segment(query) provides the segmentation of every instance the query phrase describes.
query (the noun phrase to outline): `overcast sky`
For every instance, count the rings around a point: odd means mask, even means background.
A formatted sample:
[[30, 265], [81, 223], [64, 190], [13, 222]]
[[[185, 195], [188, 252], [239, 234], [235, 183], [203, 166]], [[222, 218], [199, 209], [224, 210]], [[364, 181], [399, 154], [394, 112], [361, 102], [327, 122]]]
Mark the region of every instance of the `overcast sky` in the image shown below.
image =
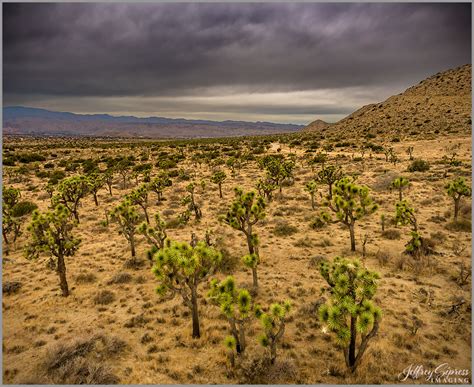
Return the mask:
[[81, 113], [101, 113], [210, 119], [288, 122], [305, 124], [317, 118], [335, 122], [363, 105], [380, 101], [437, 72], [471, 62], [471, 4], [326, 4], [322, 3], [172, 4], [97, 4], [87, 3], [65, 4], [3, 4], [3, 105], [21, 105]]

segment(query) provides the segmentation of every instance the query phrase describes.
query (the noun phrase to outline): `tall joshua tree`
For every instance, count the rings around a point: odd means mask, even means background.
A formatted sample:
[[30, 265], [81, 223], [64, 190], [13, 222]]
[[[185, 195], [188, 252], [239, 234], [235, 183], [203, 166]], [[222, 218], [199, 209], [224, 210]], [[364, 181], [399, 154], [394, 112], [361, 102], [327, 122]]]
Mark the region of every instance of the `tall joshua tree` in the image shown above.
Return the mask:
[[394, 179], [392, 183], [391, 184], [392, 188], [397, 189], [399, 193], [399, 201], [403, 201], [403, 197], [402, 193], [403, 189], [409, 185], [409, 180], [403, 177], [399, 177], [399, 178]]
[[149, 223], [144, 222], [138, 227], [137, 232], [145, 236], [147, 240], [151, 245], [150, 249], [147, 253], [147, 257], [151, 262], [154, 255], [158, 251], [164, 248], [165, 240], [167, 239], [166, 226], [166, 221], [162, 220], [159, 213], [155, 213], [155, 226], [151, 226]]
[[41, 253], [47, 253], [56, 258], [56, 268], [60, 281], [60, 288], [64, 297], [69, 296], [69, 290], [66, 275], [66, 267], [64, 258], [75, 254], [80, 244], [80, 240], [72, 235], [71, 231], [76, 222], [70, 220], [70, 212], [63, 204], [58, 204], [53, 210], [43, 213], [36, 210], [33, 212], [32, 221], [28, 228], [31, 235], [31, 239], [26, 249], [26, 257], [29, 259], [37, 258]]
[[339, 180], [343, 177], [343, 173], [342, 168], [334, 165], [329, 165], [322, 168], [318, 173], [316, 177], [316, 181], [320, 183], [328, 185], [328, 200], [332, 200], [332, 192], [333, 184]]
[[150, 223], [147, 209], [148, 207], [148, 188], [147, 184], [144, 183], [139, 187], [130, 192], [131, 193], [127, 195], [124, 197], [130, 201], [132, 205], [137, 205], [141, 207], [143, 209], [146, 221], [148, 224]]
[[193, 211], [195, 215], [195, 218], [198, 222], [202, 217], [202, 212], [199, 206], [196, 201], [195, 196], [195, 187], [194, 183], [191, 183], [186, 186], [186, 191], [190, 194], [183, 198], [182, 202], [184, 205], [188, 205], [188, 209], [190, 212]]
[[222, 184], [225, 180], [227, 176], [226, 175], [224, 171], [216, 171], [211, 177], [211, 181], [219, 186], [219, 194], [220, 198], [223, 198], [222, 191]]
[[472, 194], [471, 189], [465, 182], [463, 178], [458, 178], [453, 181], [449, 183], [445, 186], [448, 195], [453, 198], [454, 202], [454, 221], [457, 221], [460, 205], [461, 198], [464, 196], [467, 197], [471, 197]]
[[211, 274], [212, 274], [222, 258], [221, 254], [201, 241], [194, 247], [185, 242], [178, 242], [167, 240], [163, 249], [158, 251], [155, 255], [155, 264], [153, 268], [153, 272], [160, 284], [157, 289], [157, 293], [163, 296], [168, 295], [173, 298], [176, 293], [180, 294], [186, 306], [189, 307], [192, 313], [192, 327], [193, 325], [192, 338], [200, 338], [200, 329], [198, 305], [198, 285]]
[[[336, 257], [333, 262], [323, 261], [320, 265], [320, 273], [329, 285], [325, 290], [328, 294], [329, 300], [318, 309], [320, 318], [331, 332], [335, 334], [337, 343], [343, 350], [346, 364], [350, 371], [354, 372], [360, 363], [371, 339], [377, 334], [382, 314], [381, 309], [374, 304], [372, 300], [376, 292], [379, 275], [363, 267], [359, 261]], [[356, 338], [360, 334], [360, 341]]]
[[235, 192], [236, 197], [225, 217], [221, 220], [233, 228], [242, 232], [246, 238], [249, 254], [244, 257], [244, 263], [247, 261], [252, 264], [253, 284], [256, 291], [258, 287], [257, 266], [259, 261], [258, 246], [258, 238], [257, 234], [253, 232], [253, 226], [260, 220], [264, 219], [265, 215], [265, 200], [260, 196], [257, 197], [254, 191], [244, 193], [242, 189], [236, 187]]
[[369, 195], [369, 189], [365, 186], [357, 185], [351, 181], [347, 176], [337, 181], [334, 187], [334, 194], [332, 200], [326, 203], [331, 210], [336, 213], [337, 221], [342, 223], [348, 227], [350, 233], [351, 251], [356, 251], [355, 230], [355, 223], [356, 221], [373, 213], [377, 210], [378, 206]]
[[222, 312], [228, 320], [234, 341], [237, 354], [243, 354], [246, 347], [246, 342], [245, 329], [252, 315], [252, 298], [249, 292], [245, 289], [238, 289], [232, 276], [229, 276], [221, 282], [215, 279], [211, 281], [211, 289], [208, 295], [212, 302], [219, 306]]
[[136, 209], [128, 199], [126, 199], [122, 202], [109, 213], [113, 221], [117, 222], [119, 226], [119, 234], [123, 234], [129, 243], [131, 252], [132, 261], [136, 259], [135, 240], [135, 235], [137, 231], [137, 227], [140, 221], [140, 217], [136, 210]]
[[96, 172], [90, 173], [87, 177], [89, 184], [89, 192], [92, 193], [94, 200], [95, 205], [98, 206], [99, 204], [97, 195], [99, 190], [104, 186], [105, 182], [105, 180], [104, 175], [102, 175]]
[[161, 175], [153, 179], [149, 184], [149, 188], [152, 192], [156, 193], [157, 197], [158, 205], [163, 199], [163, 192], [165, 188], [170, 186], [172, 185], [172, 181], [171, 180], [167, 174], [161, 174]]
[[79, 224], [79, 218], [78, 209], [81, 199], [85, 197], [90, 191], [90, 187], [88, 178], [84, 175], [79, 175], [67, 178], [61, 181], [58, 185], [58, 194], [52, 197], [52, 201], [53, 205], [59, 204], [63, 204], [75, 218]]

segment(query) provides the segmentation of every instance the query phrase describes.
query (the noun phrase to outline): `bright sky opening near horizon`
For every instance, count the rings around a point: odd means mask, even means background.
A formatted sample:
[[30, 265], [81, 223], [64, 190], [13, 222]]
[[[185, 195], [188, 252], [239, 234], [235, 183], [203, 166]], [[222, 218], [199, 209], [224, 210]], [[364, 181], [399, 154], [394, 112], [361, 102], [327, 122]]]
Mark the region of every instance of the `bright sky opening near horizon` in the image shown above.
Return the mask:
[[306, 124], [316, 119], [335, 122], [364, 105], [381, 101], [438, 72], [471, 62], [471, 3], [182, 3], [3, 3], [3, 106], [19, 105], [79, 113], [108, 113], [113, 115], [158, 116], [174, 118], [257, 121]]

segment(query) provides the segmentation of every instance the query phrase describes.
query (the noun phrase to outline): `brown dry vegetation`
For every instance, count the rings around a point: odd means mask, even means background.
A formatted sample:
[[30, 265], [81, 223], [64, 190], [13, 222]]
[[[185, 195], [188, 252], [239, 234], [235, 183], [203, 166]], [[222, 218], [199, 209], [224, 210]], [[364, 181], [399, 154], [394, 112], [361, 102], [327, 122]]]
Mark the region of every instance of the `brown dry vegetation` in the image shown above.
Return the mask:
[[[310, 198], [303, 185], [316, 175], [304, 160], [305, 152], [315, 140], [311, 135], [268, 138], [268, 153], [297, 153], [294, 185], [283, 187], [283, 197], [276, 197], [267, 207], [265, 220], [255, 226], [260, 239], [259, 293], [256, 300], [263, 305], [290, 299], [294, 305], [276, 365], [270, 369], [262, 361], [263, 351], [256, 341], [261, 325], [254, 319], [249, 330], [247, 357], [242, 363], [243, 371], [229, 372], [223, 342], [229, 328], [219, 309], [206, 301], [207, 283], [200, 288], [201, 339], [191, 339], [191, 315], [179, 298], [164, 302], [155, 292], [156, 281], [144, 254], [149, 247], [143, 237], [138, 237], [137, 255], [144, 263], [138, 267], [126, 266], [130, 253], [126, 240], [118, 234], [116, 224], [102, 225], [105, 211], [113, 208], [132, 187], [122, 190], [118, 175], [110, 197], [105, 187], [98, 192], [99, 208], [89, 194], [80, 206], [81, 223], [74, 231], [82, 240], [79, 251], [66, 261], [71, 296], [61, 297], [56, 273], [47, 267], [47, 256], [35, 261], [25, 260], [23, 251], [28, 239], [26, 230], [3, 260], [3, 366], [5, 383], [253, 383], [397, 383], [397, 375], [411, 363], [434, 367], [445, 362], [457, 368], [471, 368], [471, 282], [461, 286], [456, 283], [460, 262], [469, 265], [471, 252], [470, 200], [463, 200], [462, 219], [470, 225], [459, 231], [448, 226], [452, 216], [453, 202], [443, 189], [446, 182], [457, 176], [464, 176], [470, 184], [471, 166], [471, 142], [468, 136], [441, 137], [431, 140], [403, 140], [392, 145], [400, 160], [396, 165], [386, 162], [383, 153], [367, 152], [361, 157], [360, 148], [344, 146], [328, 152], [329, 162], [341, 164], [346, 174], [358, 174], [357, 182], [369, 186], [372, 195], [380, 207], [376, 213], [356, 223], [357, 253], [350, 254], [348, 230], [337, 224], [314, 230], [309, 226], [320, 208], [312, 211]], [[364, 264], [382, 275], [375, 301], [384, 312], [378, 335], [371, 342], [360, 367], [354, 375], [346, 371], [342, 351], [336, 348], [330, 335], [322, 332], [317, 312], [324, 281], [317, 268], [318, 257], [361, 256], [362, 240], [368, 234]], [[204, 146], [220, 151], [224, 148], [248, 150], [249, 139], [191, 142], [184, 150], [186, 159], [177, 166], [189, 172], [197, 184], [196, 195], [204, 217], [198, 224], [193, 219], [185, 226], [167, 230], [171, 239], [190, 242], [192, 231], [202, 240], [207, 229], [212, 230], [213, 239], [226, 258], [226, 269], [214, 276], [221, 279], [231, 272], [240, 286], [251, 288], [252, 274], [239, 261], [246, 252], [246, 244], [240, 233], [219, 222], [218, 216], [225, 213], [233, 199], [232, 189], [237, 186], [252, 190], [257, 179], [265, 173], [251, 160], [232, 176], [228, 167], [222, 166], [228, 176], [223, 185], [223, 200], [209, 179], [214, 169], [211, 163], [194, 166], [190, 158]], [[151, 149], [149, 162], [155, 164], [159, 151], [179, 152], [168, 143], [137, 142], [133, 148], [125, 142], [114, 142], [5, 138], [4, 143], [11, 152], [40, 152], [48, 159], [36, 165], [41, 172], [47, 162], [52, 162], [57, 170], [60, 160], [97, 158], [103, 155], [134, 155], [139, 161], [144, 149]], [[415, 206], [422, 235], [430, 239], [438, 255], [429, 255], [419, 266], [402, 253], [409, 236], [409, 227], [397, 227], [390, 223], [398, 196], [389, 187], [392, 180], [402, 174], [412, 182], [403, 195]], [[22, 199], [34, 201], [42, 211], [48, 208], [50, 200], [44, 189], [47, 179], [37, 177], [30, 162], [27, 175], [19, 177], [7, 172], [17, 167], [4, 167], [4, 183], [21, 189]], [[173, 178], [173, 185], [164, 191], [165, 201], [157, 206], [154, 194], [150, 194], [150, 219], [157, 210], [170, 222], [183, 210], [180, 201], [189, 182]], [[430, 162], [432, 168], [425, 172], [406, 172], [410, 162], [405, 152], [408, 146], [414, 146], [414, 156]], [[447, 146], [457, 145], [458, 166], [451, 166], [441, 162]], [[385, 234], [381, 233], [380, 216], [383, 212], [387, 217]], [[289, 147], [287, 142], [298, 138], [302, 144]], [[461, 245], [468, 247], [458, 255], [453, 247]], [[204, 192], [198, 184], [203, 178], [208, 181]], [[460, 298], [466, 301], [455, 310], [450, 311]], [[320, 184], [318, 191], [325, 196], [328, 189]], [[415, 321], [423, 322], [413, 335]], [[324, 139], [319, 145], [326, 145], [331, 139]], [[160, 170], [153, 167], [152, 177]], [[316, 205], [322, 205], [319, 193]]]

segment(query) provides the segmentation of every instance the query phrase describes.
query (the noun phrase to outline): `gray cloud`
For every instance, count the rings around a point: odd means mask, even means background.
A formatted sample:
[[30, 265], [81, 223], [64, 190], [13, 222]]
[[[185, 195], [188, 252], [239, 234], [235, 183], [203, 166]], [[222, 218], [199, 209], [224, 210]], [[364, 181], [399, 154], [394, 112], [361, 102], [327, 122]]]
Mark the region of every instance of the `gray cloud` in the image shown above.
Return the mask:
[[[138, 110], [141, 98], [168, 98], [167, 102], [162, 101], [163, 111], [168, 111], [176, 97], [190, 97], [185, 108], [198, 113], [203, 111], [203, 97], [241, 95], [243, 100], [236, 105], [217, 105], [220, 113], [228, 112], [228, 118], [245, 114], [245, 108], [252, 115], [290, 116], [294, 112], [295, 122], [312, 113], [344, 116], [366, 101], [346, 101], [342, 91], [357, 88], [372, 91], [373, 97], [388, 96], [438, 71], [471, 62], [471, 4], [331, 4], [285, 3], [215, 4], [196, 3], [190, 4], [99, 4], [87, 3], [65, 4], [17, 4], [3, 3], [3, 29], [4, 103], [43, 105], [49, 100], [77, 101], [74, 111], [86, 111], [85, 97], [95, 98], [97, 111], [101, 111], [101, 96], [104, 108], [114, 109], [109, 102], [118, 97], [129, 98], [131, 112]], [[269, 104], [264, 100], [267, 93], [307, 91], [340, 90], [336, 95], [341, 99], [328, 104], [314, 101], [314, 105], [295, 106], [289, 100], [286, 106]], [[245, 106], [245, 94], [261, 94], [262, 100]], [[160, 114], [160, 109], [150, 106], [149, 114]]]

